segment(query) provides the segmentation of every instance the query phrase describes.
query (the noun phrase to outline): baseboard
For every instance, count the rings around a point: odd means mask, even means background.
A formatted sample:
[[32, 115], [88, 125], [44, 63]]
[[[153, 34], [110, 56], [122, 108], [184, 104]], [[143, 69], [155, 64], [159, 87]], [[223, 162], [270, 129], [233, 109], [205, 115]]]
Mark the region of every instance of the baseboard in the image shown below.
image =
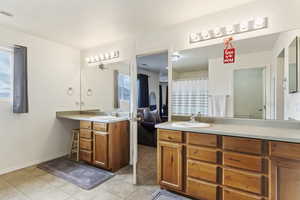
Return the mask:
[[49, 161], [60, 157], [65, 156], [68, 154], [64, 153], [58, 156], [52, 157], [54, 158], [49, 158], [42, 160], [36, 160], [24, 163], [18, 166], [16, 166], [9, 168], [4, 169], [0, 169], [0, 175], [1, 175], [11, 172], [25, 168], [40, 164], [41, 163]]

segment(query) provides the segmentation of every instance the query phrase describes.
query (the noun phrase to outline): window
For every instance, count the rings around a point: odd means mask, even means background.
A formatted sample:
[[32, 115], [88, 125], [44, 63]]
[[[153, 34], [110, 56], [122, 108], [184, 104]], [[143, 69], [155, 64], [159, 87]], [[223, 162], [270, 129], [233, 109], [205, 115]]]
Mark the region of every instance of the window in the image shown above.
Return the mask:
[[0, 48], [0, 100], [7, 100], [11, 97], [12, 87], [12, 67], [12, 62], [11, 58], [12, 54], [10, 51], [2, 50]]
[[128, 101], [129, 103], [130, 99], [130, 78], [129, 76], [125, 74], [119, 73], [118, 82], [118, 89], [119, 87], [118, 92], [119, 100], [122, 101]]

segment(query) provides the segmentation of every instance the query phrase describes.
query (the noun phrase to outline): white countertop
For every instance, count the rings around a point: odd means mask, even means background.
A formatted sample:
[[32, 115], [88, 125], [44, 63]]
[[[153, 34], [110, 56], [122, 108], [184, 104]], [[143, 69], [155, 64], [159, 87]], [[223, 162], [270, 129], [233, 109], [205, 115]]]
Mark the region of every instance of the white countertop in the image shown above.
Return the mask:
[[113, 123], [123, 121], [129, 120], [129, 117], [118, 117], [106, 119], [101, 119], [101, 116], [96, 115], [84, 114], [58, 114], [57, 116], [58, 118], [67, 119], [82, 121], [89, 121], [105, 123]]
[[241, 137], [252, 138], [268, 140], [281, 141], [287, 142], [300, 143], [300, 129], [294, 128], [282, 128], [266, 126], [245, 125], [220, 123], [212, 123], [210, 127], [206, 128], [184, 128], [172, 126], [172, 122], [168, 122], [164, 123], [158, 124], [154, 127], [164, 129], [184, 131], [189, 132], [202, 133], [220, 135]]

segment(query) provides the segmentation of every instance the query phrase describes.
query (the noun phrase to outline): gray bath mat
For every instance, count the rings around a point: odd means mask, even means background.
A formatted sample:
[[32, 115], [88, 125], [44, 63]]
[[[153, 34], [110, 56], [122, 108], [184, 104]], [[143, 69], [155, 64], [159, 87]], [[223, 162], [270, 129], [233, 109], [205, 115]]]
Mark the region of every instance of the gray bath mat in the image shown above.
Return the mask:
[[100, 169], [94, 167], [79, 163], [69, 160], [66, 158], [57, 158], [59, 159], [52, 160], [38, 165], [38, 169], [39, 168], [48, 172], [51, 174], [61, 178], [80, 187], [84, 189], [89, 190], [95, 187], [113, 177], [114, 175], [113, 173]]
[[190, 200], [192, 199], [181, 196], [175, 194], [167, 191], [165, 190], [160, 190], [156, 191], [153, 195], [153, 196], [152, 200]]

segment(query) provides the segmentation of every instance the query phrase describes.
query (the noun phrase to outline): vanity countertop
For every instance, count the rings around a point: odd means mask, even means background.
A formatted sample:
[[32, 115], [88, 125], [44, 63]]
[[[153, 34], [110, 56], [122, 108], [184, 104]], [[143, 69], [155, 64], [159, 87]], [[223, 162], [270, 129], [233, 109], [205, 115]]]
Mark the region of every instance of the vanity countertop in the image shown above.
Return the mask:
[[125, 116], [116, 117], [110, 118], [100, 118], [104, 116], [103, 115], [89, 114], [85, 114], [77, 112], [57, 112], [56, 117], [57, 115], [57, 118], [74, 120], [83, 121], [89, 121], [105, 123], [112, 123], [129, 120], [129, 118]]
[[[202, 133], [220, 135], [241, 137], [252, 138], [268, 140], [281, 141], [287, 142], [300, 143], [300, 128], [299, 124], [293, 123], [291, 127], [285, 126], [281, 127], [275, 126], [270, 126], [270, 124], [267, 126], [258, 125], [254, 125], [253, 123], [249, 125], [245, 124], [231, 123], [211, 123], [211, 126], [207, 128], [196, 128], [176, 127], [172, 125], [172, 122], [168, 122], [164, 123], [158, 124], [155, 127], [161, 129], [176, 130], [188, 132]], [[275, 121], [271, 123], [276, 123]], [[284, 122], [279, 122], [282, 123]]]

